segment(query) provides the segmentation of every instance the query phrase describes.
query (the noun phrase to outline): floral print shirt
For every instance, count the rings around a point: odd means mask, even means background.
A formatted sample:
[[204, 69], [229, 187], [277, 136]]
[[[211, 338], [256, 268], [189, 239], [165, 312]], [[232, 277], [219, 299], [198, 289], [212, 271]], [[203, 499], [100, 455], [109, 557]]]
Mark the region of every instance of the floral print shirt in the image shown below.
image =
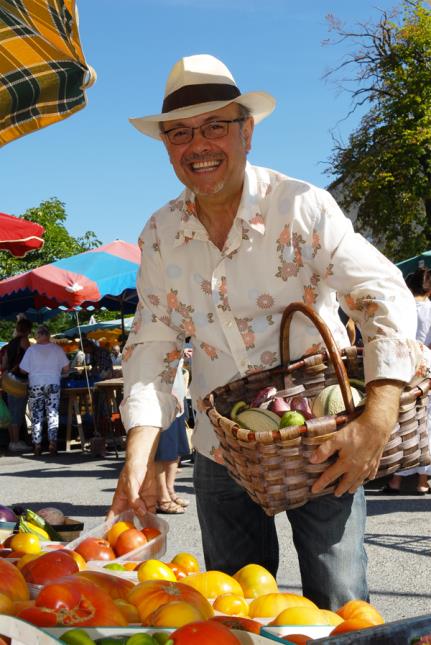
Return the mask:
[[[420, 349], [415, 342], [416, 320], [415, 302], [398, 269], [357, 233], [327, 191], [268, 169], [252, 166], [247, 162], [242, 196], [238, 211], [222, 252], [210, 241], [206, 230], [197, 217], [194, 196], [188, 189], [153, 215], [147, 223], [139, 239], [142, 261], [137, 280], [139, 302], [131, 332], [123, 353], [124, 399], [121, 408], [125, 429], [145, 425], [167, 428], [175, 417], [176, 400], [171, 391], [185, 337], [190, 336], [193, 348], [191, 393], [197, 413], [193, 442], [196, 450], [216, 461], [221, 451], [209, 420], [202, 410], [202, 398], [215, 388], [257, 370], [265, 370], [279, 364], [279, 329], [283, 310], [291, 301], [301, 301], [313, 307], [327, 323], [340, 347], [348, 345], [347, 334], [338, 314], [339, 305], [359, 325], [364, 343], [365, 381], [388, 378], [408, 382], [422, 369]], [[323, 346], [318, 332], [302, 314], [293, 316], [290, 334], [291, 359], [314, 352]]]

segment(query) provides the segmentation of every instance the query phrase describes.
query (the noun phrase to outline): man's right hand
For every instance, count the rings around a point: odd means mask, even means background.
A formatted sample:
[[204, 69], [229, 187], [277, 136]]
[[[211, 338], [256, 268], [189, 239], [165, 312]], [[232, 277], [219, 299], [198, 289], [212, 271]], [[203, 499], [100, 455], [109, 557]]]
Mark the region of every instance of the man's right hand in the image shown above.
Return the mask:
[[121, 472], [107, 520], [126, 510], [133, 510], [138, 517], [142, 519], [146, 512], [155, 512], [157, 501], [157, 491], [156, 474], [154, 458], [158, 443], [160, 429], [152, 427], [136, 427], [129, 431], [127, 441], [126, 462]]

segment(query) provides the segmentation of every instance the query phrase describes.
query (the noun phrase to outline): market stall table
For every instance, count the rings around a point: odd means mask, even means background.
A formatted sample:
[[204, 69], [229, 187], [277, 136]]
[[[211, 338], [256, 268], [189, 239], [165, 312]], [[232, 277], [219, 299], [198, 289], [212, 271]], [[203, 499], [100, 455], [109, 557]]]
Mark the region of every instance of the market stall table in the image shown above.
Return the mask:
[[108, 433], [113, 443], [116, 454], [118, 456], [115, 433], [118, 429], [122, 430], [120, 415], [118, 407], [118, 403], [122, 396], [124, 382], [122, 377], [115, 378], [98, 381], [94, 386], [95, 391], [100, 395], [96, 412], [96, 427], [107, 427]]
[[81, 408], [85, 407], [90, 414], [92, 410], [92, 404], [91, 389], [84, 385], [79, 387], [64, 387], [61, 391], [62, 396], [67, 397], [67, 412], [66, 435], [66, 451], [70, 451], [71, 449], [72, 442], [77, 441], [72, 439], [72, 426], [74, 420], [77, 427], [81, 449], [85, 451], [85, 445], [86, 441], [82, 421]]

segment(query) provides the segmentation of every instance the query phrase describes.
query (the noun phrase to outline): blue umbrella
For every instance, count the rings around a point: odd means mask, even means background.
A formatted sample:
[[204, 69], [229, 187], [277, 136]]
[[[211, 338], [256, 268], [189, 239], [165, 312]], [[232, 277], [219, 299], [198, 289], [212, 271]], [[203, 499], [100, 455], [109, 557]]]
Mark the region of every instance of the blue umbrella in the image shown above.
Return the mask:
[[431, 249], [416, 256], [406, 260], [397, 263], [396, 265], [402, 272], [405, 278], [409, 274], [414, 272], [420, 267], [426, 267], [431, 268]]

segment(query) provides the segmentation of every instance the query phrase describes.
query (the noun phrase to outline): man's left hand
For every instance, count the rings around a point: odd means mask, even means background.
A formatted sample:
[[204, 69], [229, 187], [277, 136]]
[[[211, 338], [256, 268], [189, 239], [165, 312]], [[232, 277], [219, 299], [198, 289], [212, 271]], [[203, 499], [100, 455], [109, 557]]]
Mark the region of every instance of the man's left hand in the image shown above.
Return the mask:
[[339, 479], [334, 495], [341, 496], [346, 492], [353, 493], [367, 480], [375, 478], [384, 447], [398, 419], [399, 400], [404, 384], [396, 381], [388, 381], [380, 380], [368, 384], [365, 410], [360, 416], [335, 433], [332, 438], [327, 440], [315, 451], [310, 459], [311, 463], [318, 464], [327, 460], [331, 456], [337, 453], [338, 459], [326, 469], [312, 487], [312, 493], [318, 493]]

